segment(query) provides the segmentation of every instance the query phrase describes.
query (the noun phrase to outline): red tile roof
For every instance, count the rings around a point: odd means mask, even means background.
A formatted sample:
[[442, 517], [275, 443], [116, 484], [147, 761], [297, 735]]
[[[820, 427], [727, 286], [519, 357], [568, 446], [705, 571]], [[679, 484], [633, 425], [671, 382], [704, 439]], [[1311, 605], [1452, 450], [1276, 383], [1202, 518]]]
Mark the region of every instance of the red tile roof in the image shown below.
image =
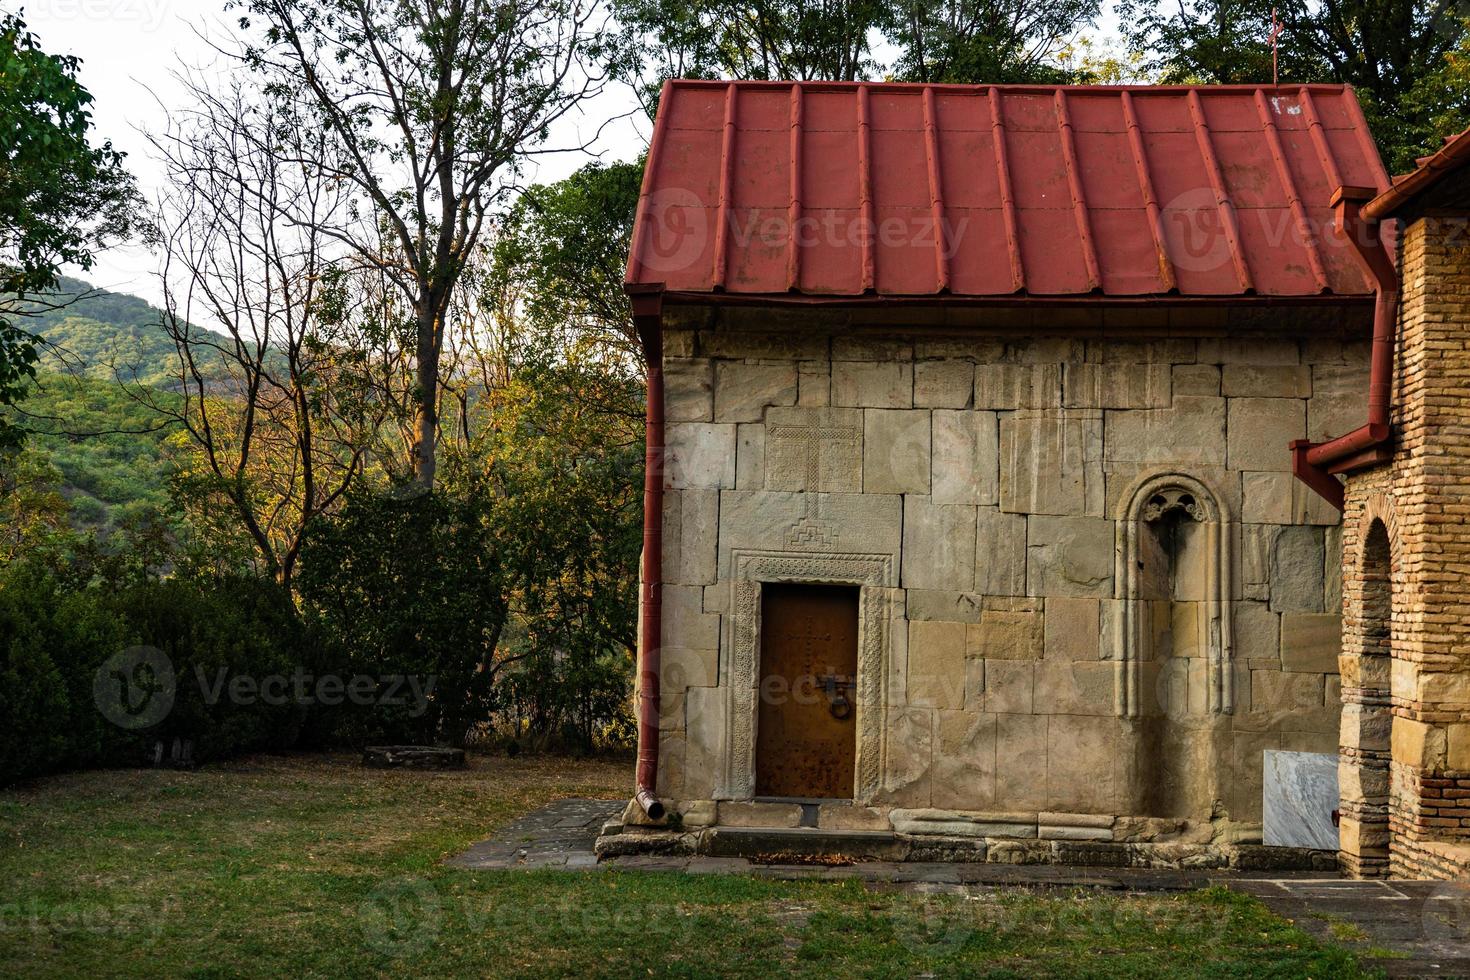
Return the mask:
[[674, 81], [665, 85], [648, 159], [628, 266], [628, 284], [693, 294], [809, 295], [837, 300], [875, 294], [918, 297], [1184, 296], [1360, 297], [1371, 293], [1347, 245], [1333, 234], [1330, 199], [1337, 186], [1390, 187], [1352, 89], [1342, 86], [1239, 87], [1070, 87]]

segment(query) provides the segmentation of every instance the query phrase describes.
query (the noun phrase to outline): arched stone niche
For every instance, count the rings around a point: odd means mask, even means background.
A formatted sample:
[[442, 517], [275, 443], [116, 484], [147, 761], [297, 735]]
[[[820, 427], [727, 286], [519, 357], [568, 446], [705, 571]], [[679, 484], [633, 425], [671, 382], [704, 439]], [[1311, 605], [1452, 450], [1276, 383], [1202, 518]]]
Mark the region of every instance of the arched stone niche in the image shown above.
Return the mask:
[[1154, 603], [1185, 598], [1199, 610], [1194, 637], [1179, 637], [1174, 644], [1198, 642], [1203, 648], [1207, 689], [1204, 708], [1211, 714], [1233, 713], [1232, 646], [1231, 520], [1219, 494], [1195, 477], [1171, 471], [1143, 477], [1123, 498], [1124, 506], [1117, 523], [1114, 657], [1116, 664], [1116, 713], [1123, 718], [1139, 718], [1145, 702], [1141, 688], [1142, 663], [1155, 659]]

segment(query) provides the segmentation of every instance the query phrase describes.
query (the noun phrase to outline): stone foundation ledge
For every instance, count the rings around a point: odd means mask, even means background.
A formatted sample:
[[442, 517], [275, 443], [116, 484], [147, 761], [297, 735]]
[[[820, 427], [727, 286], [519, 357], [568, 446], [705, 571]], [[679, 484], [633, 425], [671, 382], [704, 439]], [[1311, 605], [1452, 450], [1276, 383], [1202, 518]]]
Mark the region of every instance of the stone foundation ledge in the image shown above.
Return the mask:
[[759, 801], [666, 801], [668, 816], [653, 823], [631, 802], [621, 818], [607, 822], [594, 847], [599, 858], [640, 855], [743, 857], [773, 864], [785, 859], [840, 856], [852, 860], [1010, 864], [1056, 864], [1120, 868], [1314, 871], [1337, 872], [1338, 852], [1261, 845], [1259, 825], [1098, 814], [1019, 811], [977, 812], [867, 806], [843, 803], [800, 804]]
[[1231, 821], [1192, 821], [1176, 818], [1039, 811], [959, 811], [931, 808], [884, 807], [842, 802], [811, 804], [763, 801], [668, 800], [666, 817], [651, 822], [634, 801], [629, 803], [622, 817], [623, 826], [690, 832], [712, 827], [767, 829], [809, 829], [834, 833], [883, 832], [918, 838], [1002, 839], [1136, 843], [1182, 843], [1202, 845], [1248, 845], [1261, 843], [1261, 825]]
[[985, 863], [1015, 865], [1056, 865], [1163, 870], [1307, 871], [1333, 874], [1338, 870], [1337, 852], [1299, 848], [1271, 847], [1255, 844], [1217, 844], [1028, 839], [997, 837], [915, 835], [872, 831], [838, 832], [807, 828], [764, 828], [707, 827], [699, 830], [675, 830], [626, 826], [612, 821], [594, 844], [599, 859], [638, 855], [741, 857], [761, 863], [800, 863], [803, 858], [843, 859], [856, 861]]

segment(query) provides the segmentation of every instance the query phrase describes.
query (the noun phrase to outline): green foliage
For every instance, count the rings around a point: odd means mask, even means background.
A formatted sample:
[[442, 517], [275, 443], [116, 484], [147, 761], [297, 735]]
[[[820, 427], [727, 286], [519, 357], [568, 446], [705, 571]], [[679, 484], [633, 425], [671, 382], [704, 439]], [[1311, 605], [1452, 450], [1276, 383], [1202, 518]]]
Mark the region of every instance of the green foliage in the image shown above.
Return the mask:
[[1081, 25], [1092, 23], [1100, 12], [1100, 0], [1055, 0], [1043, 4], [1034, 0], [899, 0], [893, 21], [892, 38], [902, 48], [894, 72], [902, 80], [926, 82], [1001, 83], [1061, 83], [1077, 81], [1078, 77], [1050, 59]]
[[504, 295], [524, 296], [524, 313], [532, 326], [567, 340], [596, 341], [626, 347], [632, 340], [631, 308], [623, 287], [629, 242], [636, 213], [643, 170], [642, 160], [632, 163], [588, 164], [560, 183], [530, 186], [507, 212], [494, 247], [491, 277], [492, 288]]
[[[241, 675], [257, 679], [319, 668], [288, 595], [267, 580], [237, 577], [159, 579], [141, 574], [133, 558], [147, 550], [139, 548], [120, 560], [98, 560], [95, 554], [48, 569], [36, 560], [15, 560], [0, 568], [0, 784], [57, 769], [141, 763], [156, 741], [190, 740], [200, 761], [253, 749], [291, 747], [299, 736], [311, 706], [299, 703], [274, 704], [257, 697], [234, 699], [220, 678]], [[139, 645], [160, 649], [169, 659], [177, 680], [172, 708], [158, 723], [136, 730], [117, 726], [104, 716], [95, 700], [94, 679], [112, 656]]]
[[642, 405], [641, 379], [601, 365], [523, 364], [512, 384], [488, 397], [484, 442], [449, 460], [449, 484], [473, 492], [487, 485], [498, 502], [499, 548], [512, 577], [518, 659], [508, 674], [500, 709], [518, 729], [580, 749], [590, 749], [626, 716], [637, 603], [636, 566], [641, 547]]
[[370, 716], [345, 720], [347, 730], [392, 741], [463, 743], [470, 724], [489, 716], [496, 679], [506, 655], [499, 643], [509, 615], [506, 573], [495, 536], [494, 502], [485, 495], [452, 496], [442, 492], [407, 492], [401, 495], [355, 495], [336, 518], [319, 520], [308, 532], [297, 583], [304, 606], [319, 634], [331, 644], [331, 660], [351, 672], [375, 677], [404, 676], [436, 678], [434, 702], [428, 711], [415, 717], [412, 708], [375, 711]]
[[[139, 392], [127, 390], [112, 382], [84, 377], [41, 374], [27, 399], [25, 410], [31, 433], [28, 451], [56, 470], [55, 488], [70, 502], [73, 527], [107, 534], [126, 523], [166, 515], [173, 511], [168, 491], [171, 469], [168, 439], [177, 430], [154, 406], [139, 400]], [[180, 397], [166, 392], [148, 392], [146, 397], [165, 406], [175, 406]]]
[[[45, 54], [18, 14], [0, 14], [0, 195], [0, 296], [14, 297], [51, 291], [57, 284], [58, 270], [66, 262], [89, 268], [99, 244], [128, 232], [139, 200], [133, 182], [122, 167], [123, 156], [108, 143], [96, 148], [89, 144], [92, 96], [77, 82], [78, 59]], [[0, 309], [0, 406], [12, 404], [22, 396], [27, 379], [34, 375], [38, 337], [14, 323], [15, 308]], [[17, 444], [24, 431], [8, 420], [0, 419], [0, 444]]]
[[1468, 24], [1458, 9], [1449, 3], [1412, 0], [1359, 0], [1330, 4], [1272, 0], [1187, 0], [1123, 0], [1117, 9], [1129, 42], [1147, 55], [1148, 66], [1168, 82], [1213, 83], [1265, 83], [1272, 77], [1270, 29], [1275, 9], [1284, 27], [1278, 43], [1281, 81], [1350, 83], [1356, 88], [1379, 148], [1391, 173], [1412, 169], [1416, 157], [1437, 147], [1439, 138], [1470, 126], [1469, 95], [1462, 65]]
[[84, 281], [62, 277], [57, 290], [29, 308], [28, 328], [46, 338], [37, 366], [40, 371], [163, 388], [178, 386], [179, 370], [175, 345], [162, 325], [164, 313], [140, 297], [94, 289]]
[[909, 81], [987, 83], [1074, 81], [1079, 76], [1055, 59], [1069, 40], [1099, 15], [1100, 0], [835, 0], [779, 0], [775, 2], [724, 0], [690, 3], [679, 0], [614, 0], [613, 9], [640, 57], [611, 67], [638, 85], [651, 110], [662, 80], [674, 77], [851, 81], [886, 77]]

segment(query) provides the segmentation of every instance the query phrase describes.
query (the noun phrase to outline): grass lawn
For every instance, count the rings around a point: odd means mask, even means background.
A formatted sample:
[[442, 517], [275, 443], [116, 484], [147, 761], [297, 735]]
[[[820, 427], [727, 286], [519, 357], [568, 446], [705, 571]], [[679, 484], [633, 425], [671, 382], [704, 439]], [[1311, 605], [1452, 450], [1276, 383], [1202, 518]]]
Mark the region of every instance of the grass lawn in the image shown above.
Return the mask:
[[362, 771], [349, 757], [255, 757], [194, 772], [118, 771], [56, 777], [0, 793], [0, 976], [459, 975], [736, 976], [1233, 976], [1340, 977], [1359, 973], [1349, 953], [1318, 944], [1247, 898], [1214, 890], [1176, 897], [1010, 892], [969, 897], [870, 892], [856, 883], [781, 882], [739, 877], [617, 872], [475, 872], [445, 868], [439, 862], [540, 803], [567, 795], [618, 796], [626, 791], [630, 769], [625, 763], [475, 757], [467, 773]]

